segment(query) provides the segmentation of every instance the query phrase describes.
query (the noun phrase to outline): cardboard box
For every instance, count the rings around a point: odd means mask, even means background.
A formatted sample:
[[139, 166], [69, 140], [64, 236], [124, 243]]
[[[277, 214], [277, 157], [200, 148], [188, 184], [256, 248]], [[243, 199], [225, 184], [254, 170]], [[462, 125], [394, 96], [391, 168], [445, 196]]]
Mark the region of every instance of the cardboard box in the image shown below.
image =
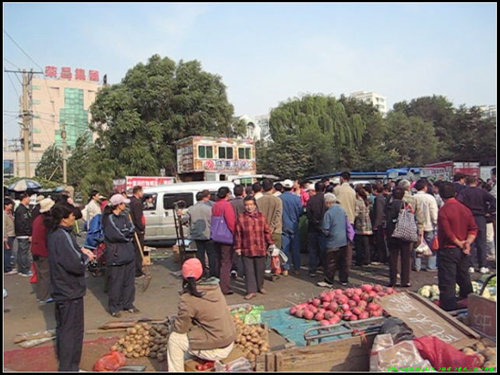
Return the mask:
[[470, 327], [490, 337], [496, 337], [496, 301], [491, 300], [476, 294], [469, 294], [468, 299], [468, 323]]

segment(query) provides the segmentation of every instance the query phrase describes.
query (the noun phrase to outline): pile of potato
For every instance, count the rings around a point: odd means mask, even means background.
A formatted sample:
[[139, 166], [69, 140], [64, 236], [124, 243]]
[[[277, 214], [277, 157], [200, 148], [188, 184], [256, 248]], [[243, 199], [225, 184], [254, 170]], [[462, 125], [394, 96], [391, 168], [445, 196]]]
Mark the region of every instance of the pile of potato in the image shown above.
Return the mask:
[[481, 366], [485, 368], [489, 368], [491, 367], [496, 368], [497, 364], [496, 354], [496, 348], [491, 347], [487, 347], [485, 344], [478, 340], [472, 347], [467, 347], [461, 350], [463, 353], [469, 355], [474, 355], [474, 354], [479, 356], [481, 362]]
[[112, 351], [117, 351], [123, 353], [128, 358], [137, 358], [147, 356], [151, 353], [149, 348], [151, 340], [149, 330], [150, 332], [151, 325], [144, 323], [138, 323], [133, 327], [127, 329], [127, 335], [124, 337], [119, 339], [111, 348]]
[[246, 358], [252, 362], [256, 357], [258, 355], [269, 351], [269, 345], [263, 337], [266, 329], [257, 324], [253, 325], [246, 325], [238, 314], [234, 314], [233, 318], [237, 332], [236, 345], [244, 354]]
[[169, 337], [171, 330], [171, 326], [167, 320], [165, 323], [152, 325], [149, 330], [150, 339], [149, 344], [149, 357], [156, 358], [160, 362], [166, 360], [167, 356], [167, 346]]

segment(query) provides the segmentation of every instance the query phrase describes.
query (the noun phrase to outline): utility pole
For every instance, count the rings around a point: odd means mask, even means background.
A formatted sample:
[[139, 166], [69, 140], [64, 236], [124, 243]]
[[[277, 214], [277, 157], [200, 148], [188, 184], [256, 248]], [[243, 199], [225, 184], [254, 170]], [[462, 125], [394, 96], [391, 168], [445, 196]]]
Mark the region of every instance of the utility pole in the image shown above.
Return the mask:
[[63, 168], [63, 183], [66, 184], [67, 182], [67, 158], [66, 139], [66, 135], [65, 124], [63, 121], [61, 124], [61, 130], [62, 148]]
[[24, 68], [22, 71], [18, 70], [17, 71], [9, 70], [5, 69], [4, 71], [14, 73], [23, 73], [22, 90], [23, 88], [21, 107], [22, 126], [23, 134], [24, 145], [25, 161], [25, 176], [30, 178], [30, 147], [29, 142], [31, 134], [32, 123], [31, 98], [31, 84], [32, 78], [34, 74], [42, 74], [45, 72], [33, 72], [32, 68], [28, 73]]

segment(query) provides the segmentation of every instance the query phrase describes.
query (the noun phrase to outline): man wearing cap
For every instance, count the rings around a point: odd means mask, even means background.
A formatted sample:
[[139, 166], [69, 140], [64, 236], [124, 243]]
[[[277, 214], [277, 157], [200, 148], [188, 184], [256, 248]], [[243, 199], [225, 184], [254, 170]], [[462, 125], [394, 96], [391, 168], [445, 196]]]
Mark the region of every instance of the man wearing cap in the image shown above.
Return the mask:
[[279, 198], [282, 200], [283, 205], [282, 222], [283, 220], [282, 231], [282, 246], [284, 252], [288, 258], [287, 262], [284, 266], [283, 276], [287, 276], [290, 269], [290, 265], [293, 261], [295, 275], [300, 273], [300, 245], [298, 225], [300, 216], [303, 212], [303, 207], [299, 196], [291, 192], [294, 186], [294, 182], [288, 179], [283, 182], [284, 192]]
[[178, 313], [173, 325], [173, 331], [169, 337], [167, 354], [168, 372], [184, 372], [184, 362], [187, 351], [198, 358], [211, 361], [227, 359], [233, 348], [237, 333], [225, 299], [220, 288], [217, 278], [210, 278], [206, 280], [200, 280], [203, 273], [201, 262], [196, 258], [190, 258], [182, 264], [183, 288], [178, 307]]
[[35, 291], [38, 302], [43, 303], [54, 302], [51, 297], [50, 278], [49, 253], [47, 245], [47, 229], [45, 224], [50, 216], [50, 211], [55, 203], [51, 198], [46, 198], [40, 201], [40, 214], [33, 220], [31, 251], [34, 263], [36, 268], [37, 280], [35, 284]]
[[36, 204], [32, 211], [32, 220], [34, 221], [36, 217], [40, 214], [40, 203], [44, 198], [44, 196], [42, 195], [37, 195], [36, 200]]
[[136, 313], [140, 311], [134, 306], [135, 294], [135, 283], [134, 279], [135, 267], [135, 249], [133, 244], [135, 228], [125, 213], [126, 204], [131, 202], [120, 194], [115, 194], [110, 199], [110, 207], [106, 208], [102, 219], [106, 249], [105, 253], [108, 270], [109, 280], [109, 292], [108, 290], [109, 301], [108, 306], [110, 314], [114, 317], [121, 317], [122, 310], [132, 313]]
[[325, 237], [324, 275], [325, 275], [324, 281], [317, 282], [318, 287], [319, 286], [332, 288], [336, 271], [339, 270], [339, 280], [343, 287], [347, 285], [349, 273], [347, 258], [347, 247], [348, 241], [347, 234], [346, 221], [347, 215], [345, 211], [340, 205], [336, 205], [336, 198], [334, 194], [327, 192], [324, 196], [324, 200], [327, 210], [321, 224], [321, 229]]
[[308, 201], [306, 210], [308, 221], [308, 227], [307, 240], [309, 256], [309, 277], [316, 277], [316, 273], [319, 262], [323, 268], [325, 267], [324, 263], [325, 241], [321, 228], [324, 215], [327, 209], [324, 199], [325, 185], [323, 182], [316, 182], [315, 186], [316, 194]]

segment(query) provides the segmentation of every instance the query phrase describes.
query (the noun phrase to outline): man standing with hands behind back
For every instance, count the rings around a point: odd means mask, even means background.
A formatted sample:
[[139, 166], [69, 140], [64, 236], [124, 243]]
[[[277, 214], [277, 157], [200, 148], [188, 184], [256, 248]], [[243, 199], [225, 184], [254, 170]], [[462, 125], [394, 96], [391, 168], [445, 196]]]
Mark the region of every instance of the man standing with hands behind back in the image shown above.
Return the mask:
[[440, 247], [438, 251], [438, 281], [440, 292], [440, 300], [441, 308], [448, 311], [457, 309], [457, 303], [455, 295], [455, 282], [459, 285], [461, 299], [467, 298], [467, 295], [473, 291], [468, 269], [471, 246], [477, 236], [478, 228], [471, 210], [455, 198], [455, 188], [451, 182], [443, 182], [439, 188], [439, 192], [445, 203], [438, 213], [438, 236]]
[[131, 219], [133, 224], [137, 230], [137, 235], [140, 245], [140, 249], [135, 238], [133, 242], [135, 247], [136, 252], [136, 256], [135, 277], [138, 278], [144, 276], [142, 268], [143, 263], [142, 259], [141, 252], [144, 246], [145, 226], [145, 219], [143, 213], [143, 205], [142, 198], [144, 194], [142, 186], [134, 186], [133, 191], [133, 195], [130, 200], [130, 211]]

